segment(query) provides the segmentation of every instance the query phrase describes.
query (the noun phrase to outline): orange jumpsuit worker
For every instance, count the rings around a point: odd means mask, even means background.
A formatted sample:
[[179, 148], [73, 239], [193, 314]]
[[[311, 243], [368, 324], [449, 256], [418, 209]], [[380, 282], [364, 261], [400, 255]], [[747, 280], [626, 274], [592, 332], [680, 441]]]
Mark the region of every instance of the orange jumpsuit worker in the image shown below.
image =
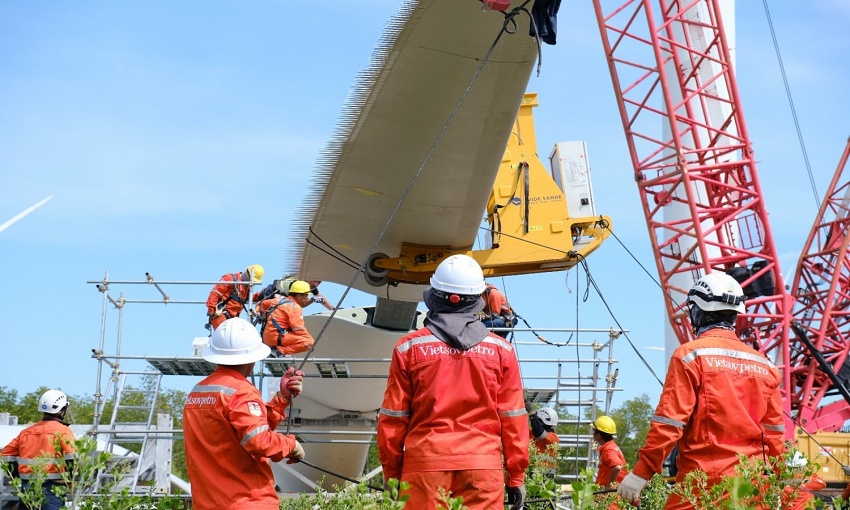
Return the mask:
[[308, 351], [314, 343], [314, 339], [304, 325], [302, 309], [312, 303], [309, 283], [298, 280], [289, 285], [288, 296], [277, 296], [260, 302], [256, 308], [260, 318], [265, 317], [262, 329], [262, 337], [265, 344], [275, 348], [281, 354], [292, 354]]
[[51, 389], [45, 392], [39, 399], [38, 409], [44, 414], [42, 420], [24, 429], [8, 444], [2, 450], [0, 460], [11, 464], [13, 476], [21, 479], [23, 491], [29, 487], [29, 481], [35, 476], [32, 467], [37, 463], [44, 464], [45, 472], [42, 490], [45, 500], [40, 508], [47, 510], [58, 510], [65, 507], [65, 501], [52, 491], [56, 485], [64, 485], [63, 472], [72, 461], [75, 450], [75, 436], [64, 420], [69, 404], [67, 396], [60, 390]]
[[[482, 296], [484, 300], [484, 308], [482, 311], [482, 321], [487, 328], [498, 328], [513, 327], [516, 323], [515, 315], [506, 298], [494, 285], [487, 283]], [[498, 331], [494, 332], [505, 339], [508, 335], [508, 331]]]
[[277, 510], [280, 504], [269, 460], [276, 462], [289, 457], [291, 463], [304, 458], [304, 450], [293, 436], [274, 432], [292, 399], [301, 392], [303, 374], [290, 367], [281, 379], [279, 390], [269, 403], [264, 403], [259, 391], [247, 378], [253, 371], [254, 363], [268, 356], [270, 349], [263, 343], [255, 327], [243, 318], [233, 318], [225, 321], [215, 330], [202, 354], [203, 359], [218, 365], [213, 373], [195, 386], [188, 396], [184, 408], [184, 437], [187, 469], [191, 485], [193, 508], [197, 510], [233, 510], [245, 508], [267, 510]]
[[222, 275], [220, 282], [246, 282], [233, 284], [221, 283], [215, 285], [209, 295], [206, 303], [209, 322], [213, 330], [226, 320], [240, 315], [243, 309], [247, 304], [251, 286], [247, 282], [260, 283], [264, 275], [264, 270], [262, 266], [255, 264], [247, 267], [244, 272]]
[[[734, 470], [740, 454], [753, 458], [777, 457], [784, 452], [784, 424], [779, 390], [780, 376], [775, 366], [764, 356], [740, 341], [733, 329], [738, 314], [744, 311], [745, 296], [738, 282], [723, 272], [712, 272], [699, 279], [690, 290], [687, 298], [691, 324], [698, 339], [677, 348], [672, 355], [659, 403], [652, 418], [645, 445], [639, 452], [639, 458], [632, 472], [625, 477], [618, 488], [618, 493], [628, 501], [636, 501], [651, 475], [661, 472], [664, 460], [676, 443], [679, 447], [677, 482], [681, 482], [687, 474], [698, 469], [707, 473], [709, 487]], [[674, 494], [667, 499], [666, 509], [693, 508], [690, 504]]]
[[599, 460], [598, 469], [595, 483], [604, 489], [610, 487], [613, 482], [621, 482], [627, 473], [625, 458], [621, 450], [614, 440], [616, 432], [616, 423], [608, 416], [601, 415], [597, 418], [591, 426], [593, 433], [593, 440], [598, 444]]
[[554, 430], [559, 418], [555, 410], [548, 407], [544, 407], [530, 414], [531, 434], [535, 447], [545, 458], [543, 462], [543, 467], [554, 472], [557, 468], [557, 460], [559, 444], [559, 438]]
[[[781, 510], [801, 510], [812, 507], [812, 501], [815, 497], [814, 492], [822, 490], [827, 486], [826, 482], [814, 472], [809, 479], [804, 481], [800, 480], [802, 473], [798, 473], [794, 475], [797, 483], [793, 483], [785, 486], [781, 498]], [[788, 467], [794, 470], [803, 470], [808, 465], [808, 461], [802, 453], [797, 451], [794, 455], [787, 463]]]
[[424, 302], [428, 309], [424, 327], [401, 338], [393, 351], [386, 389], [378, 417], [377, 435], [379, 455], [385, 479], [396, 478], [409, 483], [407, 506], [416, 510], [437, 508], [438, 487], [450, 491], [453, 497], [463, 497], [463, 504], [471, 510], [503, 508], [505, 492], [512, 509], [520, 509], [525, 498], [524, 477], [528, 462], [528, 427], [518, 362], [513, 346], [502, 338], [490, 333], [477, 317], [484, 304], [480, 296], [484, 289], [483, 273], [477, 262], [467, 255], [452, 255], [440, 263], [430, 281], [431, 287], [424, 292]]

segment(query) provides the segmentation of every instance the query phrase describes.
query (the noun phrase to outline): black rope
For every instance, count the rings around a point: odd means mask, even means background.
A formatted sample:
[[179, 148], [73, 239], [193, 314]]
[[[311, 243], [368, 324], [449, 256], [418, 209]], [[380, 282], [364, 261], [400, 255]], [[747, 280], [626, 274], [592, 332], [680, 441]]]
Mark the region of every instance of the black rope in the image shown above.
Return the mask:
[[829, 448], [825, 448], [821, 443], [816, 440], [814, 436], [809, 433], [802, 425], [798, 423], [796, 419], [791, 416], [783, 410], [783, 414], [797, 427], [801, 430], [813, 441], [820, 447], [821, 451], [825, 452], [838, 464], [843, 468], [847, 466], [833, 456]]
[[647, 275], [653, 283], [655, 283], [668, 298], [675, 304], [677, 308], [682, 307], [664, 288], [655, 276], [644, 266], [641, 263], [635, 256], [616, 235], [610, 227], [610, 225], [605, 225], [605, 229], [609, 231], [610, 235], [616, 239], [621, 246]]
[[523, 161], [519, 165], [524, 174], [524, 178], [523, 201], [525, 206], [523, 210], [523, 233], [527, 235], [529, 233], [530, 213], [530, 203], [529, 199], [530, 195], [530, 183], [529, 166], [527, 162]]
[[309, 229], [310, 234], [318, 240], [336, 255], [332, 254], [328, 251], [311, 242], [307, 238], [307, 242], [318, 249], [342, 262], [346, 262], [353, 268], [358, 267], [357, 262], [352, 259], [335, 248], [327, 242], [313, 230], [311, 225]]
[[820, 209], [821, 204], [820, 197], [816, 186], [798, 118], [792, 96], [787, 76], [781, 55], [772, 20], [768, 6], [767, 0], [763, 0], [763, 4], [771, 35], [787, 98], [793, 119], [797, 135], [813, 195], [817, 208]]
[[525, 318], [515, 312], [515, 316], [524, 323], [531, 332], [542, 342], [548, 345], [559, 347], [569, 345], [575, 332], [570, 333], [570, 336], [566, 342], [562, 343], [557, 343], [546, 340], [543, 336], [536, 332], [530, 325]]
[[[569, 255], [571, 259], [575, 253], [574, 251], [568, 251], [560, 249], [541, 243], [525, 239], [521, 237], [501, 232], [499, 232], [499, 235], [520, 241], [531, 245], [540, 247], [566, 255]], [[597, 224], [607, 228], [607, 221], [599, 220]], [[493, 230], [484, 226], [480, 226], [479, 229], [488, 232], [493, 232]]]
[[581, 254], [577, 254], [580, 260], [579, 263], [586, 273], [588, 284], [592, 286], [609, 313], [609, 314], [615, 322], [620, 330], [620, 333], [624, 336], [635, 353], [658, 382], [663, 386], [663, 383], [651, 367], [625, 332], [602, 294], [602, 293], [591, 274], [585, 257]]
[[499, 209], [508, 207], [516, 195], [519, 185], [520, 174], [522, 173], [522, 166], [519, 167], [520, 171], [516, 173], [513, 184], [511, 194], [506, 200], [504, 204], [494, 204], [493, 211], [488, 217], [492, 215], [494, 228], [489, 230], [491, 238], [491, 244], [494, 248], [498, 246], [502, 234], [501, 229], [501, 216]]
[[[577, 385], [577, 398], [578, 402], [582, 402], [581, 364], [581, 360], [578, 337], [575, 346]], [[578, 293], [576, 293], [575, 316], [575, 329], [578, 334], [579, 328], [579, 310], [580, 306]], [[580, 444], [580, 427], [577, 423], [575, 428], [575, 445]], [[580, 471], [579, 462], [575, 461], [572, 464], [573, 470], [573, 474], [578, 477]], [[581, 407], [579, 407], [576, 418], [577, 422], [581, 419]], [[576, 287], [578, 290], [579, 284], [579, 273], [576, 271]], [[587, 291], [582, 301], [586, 303], [587, 297]], [[594, 404], [594, 414], [596, 406]]]
[[331, 252], [313, 243], [310, 239], [306, 239], [305, 242], [310, 245], [334, 259], [348, 266], [353, 269], [357, 269], [359, 267], [355, 264], [352, 264], [343, 258], [337, 256]]
[[364, 484], [368, 488], [377, 491], [384, 491], [384, 488], [369, 484], [364, 481], [351, 478], [343, 475], [320, 467], [306, 461], [302, 459], [297, 461], [308, 466], [325, 473], [338, 478], [357, 484]]

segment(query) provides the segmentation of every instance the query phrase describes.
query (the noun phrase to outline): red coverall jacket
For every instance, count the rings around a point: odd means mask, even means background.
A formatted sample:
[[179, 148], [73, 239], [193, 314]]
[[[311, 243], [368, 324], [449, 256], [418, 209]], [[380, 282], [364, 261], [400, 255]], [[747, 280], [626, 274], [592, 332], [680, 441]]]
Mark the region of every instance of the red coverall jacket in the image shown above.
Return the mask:
[[545, 458], [542, 463], [544, 468], [549, 469], [557, 469], [557, 457], [559, 445], [559, 439], [556, 433], [547, 431], [544, 431], [544, 435], [541, 437], [533, 437], [534, 445], [538, 452], [542, 454]]
[[781, 508], [784, 510], [802, 510], [808, 507], [810, 502], [815, 498], [814, 492], [822, 490], [827, 486], [826, 482], [815, 473], [812, 477], [795, 488], [789, 485], [784, 488], [781, 500], [782, 503]]
[[508, 303], [507, 298], [496, 287], [491, 284], [487, 284], [487, 287], [483, 295], [485, 306], [482, 313], [489, 317], [508, 316], [514, 314]]
[[500, 337], [491, 334], [480, 343], [466, 351], [451, 347], [437, 338], [425, 327], [400, 338], [393, 352], [386, 390], [378, 418], [377, 434], [379, 454], [385, 478], [401, 478], [402, 472], [433, 471], [450, 471], [503, 468], [502, 455], [511, 487], [523, 484], [528, 461], [529, 432], [518, 362], [512, 345]]
[[778, 370], [766, 357], [742, 343], [732, 330], [712, 329], [702, 334], [698, 339], [678, 347], [672, 355], [659, 403], [652, 418], [645, 445], [639, 452], [639, 459], [632, 472], [647, 480], [655, 473], [661, 473], [663, 461], [677, 442], [679, 448], [677, 481], [682, 481], [687, 473], [699, 469], [707, 473], [709, 483], [714, 484], [723, 476], [733, 472], [740, 453], [749, 457], [778, 456], [784, 452], [783, 436], [784, 424], [779, 390], [780, 378]]
[[27, 480], [31, 478], [35, 466], [44, 465], [47, 480], [61, 480], [61, 470], [55, 459], [63, 457], [65, 461], [71, 460], [75, 451], [75, 436], [68, 426], [56, 420], [42, 420], [22, 430], [18, 436], [2, 449], [2, 460], [6, 462], [14, 462], [18, 464], [19, 477], [23, 480]]
[[[241, 314], [243, 307], [248, 301], [248, 295], [250, 291], [250, 285], [246, 282], [242, 284], [218, 284], [214, 286], [208, 297], [206, 304], [208, 309], [207, 313], [214, 328], [227, 319], [237, 317]], [[223, 282], [232, 282], [241, 280], [243, 273], [236, 273], [223, 275], [219, 280]], [[213, 317], [218, 303], [226, 300], [223, 313], [217, 317]]]
[[288, 456], [295, 446], [294, 436], [277, 433], [273, 430], [283, 418], [288, 402], [277, 394], [268, 404], [264, 403], [259, 391], [242, 375], [227, 366], [218, 366], [214, 372], [194, 387], [188, 396], [184, 409], [184, 436], [187, 468], [192, 488], [193, 508], [197, 510], [232, 509], [243, 508], [277, 510], [280, 504], [268, 458], [276, 462]]
[[302, 307], [290, 296], [286, 297], [276, 297], [261, 301], [256, 308], [261, 315], [272, 309], [263, 327], [262, 336], [264, 343], [278, 350], [281, 354], [293, 354], [307, 351], [314, 343], [314, 339], [307, 330], [304, 324]]
[[625, 468], [626, 462], [624, 455], [618, 445], [612, 440], [599, 447], [599, 461], [598, 470], [595, 483], [603, 487], [609, 487], [612, 468], [619, 466], [621, 467], [620, 471], [614, 481], [620, 483], [629, 471]]

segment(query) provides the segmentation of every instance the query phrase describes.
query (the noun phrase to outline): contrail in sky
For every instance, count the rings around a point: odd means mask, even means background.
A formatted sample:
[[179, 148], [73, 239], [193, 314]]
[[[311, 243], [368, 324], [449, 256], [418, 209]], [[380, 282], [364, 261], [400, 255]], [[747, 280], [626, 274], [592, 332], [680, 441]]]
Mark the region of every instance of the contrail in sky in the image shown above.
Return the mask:
[[36, 209], [54, 197], [51, 195], [23, 211], [1, 225], [0, 226], [0, 233], [35, 210]]

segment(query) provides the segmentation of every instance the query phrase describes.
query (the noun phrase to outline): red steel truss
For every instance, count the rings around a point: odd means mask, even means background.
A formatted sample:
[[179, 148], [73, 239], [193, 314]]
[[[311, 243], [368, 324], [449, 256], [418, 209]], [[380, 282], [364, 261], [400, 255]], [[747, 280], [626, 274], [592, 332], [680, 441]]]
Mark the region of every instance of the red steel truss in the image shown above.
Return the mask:
[[[844, 177], [844, 171], [850, 152], [850, 139], [844, 151], [801, 255], [792, 287], [796, 303], [793, 314], [794, 318], [805, 330], [811, 342], [838, 376], [846, 381], [850, 375], [850, 364], [847, 359], [850, 348], [850, 266], [847, 253], [850, 227], [850, 175]], [[798, 413], [798, 422], [809, 431], [838, 431], [850, 417], [850, 404], [842, 398], [823, 400], [835, 393], [834, 384], [804, 345], [792, 342], [790, 355], [791, 405]]]
[[[594, 0], [594, 6], [623, 124], [670, 321], [680, 343], [693, 339], [684, 302], [689, 288], [695, 279], [712, 270], [736, 273], [749, 296], [744, 314], [739, 315], [738, 331], [744, 341], [750, 342], [774, 361], [783, 374], [783, 400], [787, 416], [791, 416], [790, 372], [787, 368], [792, 299], [785, 289], [740, 102], [717, 0], [674, 1], [660, 0], [617, 1], [603, 7], [607, 0]], [[763, 282], [777, 282], [765, 287]]]

